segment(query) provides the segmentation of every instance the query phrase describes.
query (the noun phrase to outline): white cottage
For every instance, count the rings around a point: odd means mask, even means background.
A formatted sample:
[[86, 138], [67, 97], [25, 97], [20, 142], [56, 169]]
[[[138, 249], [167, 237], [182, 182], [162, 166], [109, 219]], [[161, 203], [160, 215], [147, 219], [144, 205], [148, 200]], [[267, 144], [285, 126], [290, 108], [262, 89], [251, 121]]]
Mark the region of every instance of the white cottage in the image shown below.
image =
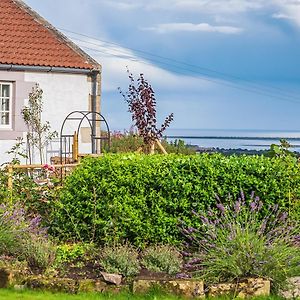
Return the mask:
[[[0, 7], [0, 164], [8, 160], [6, 153], [15, 143], [16, 138], [25, 136], [26, 127], [22, 119], [21, 110], [26, 104], [33, 86], [38, 83], [43, 91], [43, 98], [44, 106], [42, 118], [50, 122], [51, 127], [58, 132], [65, 117], [72, 111], [100, 111], [101, 65], [93, 59], [20, 0], [0, 0]], [[87, 139], [83, 136], [80, 140], [87, 143]], [[88, 133], [87, 128], [82, 128], [84, 133]], [[58, 151], [58, 145], [54, 146]]]

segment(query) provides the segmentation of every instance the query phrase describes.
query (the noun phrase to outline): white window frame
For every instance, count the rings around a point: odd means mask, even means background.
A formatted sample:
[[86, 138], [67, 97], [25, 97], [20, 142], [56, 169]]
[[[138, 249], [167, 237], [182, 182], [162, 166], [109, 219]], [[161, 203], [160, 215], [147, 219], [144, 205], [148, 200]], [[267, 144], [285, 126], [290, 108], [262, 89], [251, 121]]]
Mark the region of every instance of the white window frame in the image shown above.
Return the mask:
[[13, 83], [9, 82], [0, 81], [0, 113], [4, 112], [8, 112], [6, 111], [2, 111], [1, 106], [1, 101], [3, 97], [2, 96], [2, 86], [4, 85], [8, 85], [9, 87], [9, 112], [8, 110], [9, 116], [9, 124], [5, 125], [0, 123], [0, 130], [7, 129], [12, 129], [12, 115], [13, 97], [13, 91], [12, 84]]

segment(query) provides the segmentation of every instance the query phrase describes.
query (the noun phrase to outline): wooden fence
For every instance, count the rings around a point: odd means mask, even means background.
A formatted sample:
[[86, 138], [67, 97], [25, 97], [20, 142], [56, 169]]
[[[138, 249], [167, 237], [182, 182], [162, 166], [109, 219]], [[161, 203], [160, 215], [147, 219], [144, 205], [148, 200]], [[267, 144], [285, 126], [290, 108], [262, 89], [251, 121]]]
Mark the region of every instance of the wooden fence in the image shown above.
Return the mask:
[[[31, 165], [9, 165], [7, 166], [8, 176], [8, 189], [12, 190], [13, 188], [13, 174], [14, 170], [32, 171], [33, 170], [47, 170], [46, 166], [47, 166], [46, 164], [40, 165], [42, 164], [33, 164]], [[76, 167], [81, 163], [75, 163], [71, 164], [62, 164], [48, 165], [50, 167], [54, 167], [55, 170], [60, 170], [60, 175], [61, 179], [63, 178], [63, 174], [67, 174], [67, 169], [71, 169]]]

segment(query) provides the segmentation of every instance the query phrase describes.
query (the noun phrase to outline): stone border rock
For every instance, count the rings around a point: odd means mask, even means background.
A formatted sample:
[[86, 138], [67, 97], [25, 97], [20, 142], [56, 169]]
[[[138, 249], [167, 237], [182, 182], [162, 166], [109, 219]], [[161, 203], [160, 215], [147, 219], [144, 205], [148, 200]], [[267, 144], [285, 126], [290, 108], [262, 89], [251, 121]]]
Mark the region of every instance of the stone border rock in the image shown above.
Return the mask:
[[244, 298], [252, 297], [257, 296], [270, 296], [270, 281], [260, 278], [249, 278], [237, 283], [226, 283], [211, 285], [208, 288], [208, 297], [214, 297], [224, 295], [232, 295], [233, 297]]
[[300, 276], [296, 277], [294, 277], [290, 278], [288, 282], [289, 286], [288, 285], [287, 290], [281, 291], [280, 294], [283, 297], [289, 299], [300, 299]]
[[67, 278], [63, 278], [49, 277], [38, 275], [22, 276], [16, 271], [10, 271], [6, 269], [0, 269], [0, 288], [14, 287], [17, 289], [21, 289], [25, 287], [33, 289], [41, 289], [49, 291], [58, 292], [76, 293], [79, 292], [117, 292], [123, 290], [129, 290], [129, 285], [123, 285], [117, 286], [117, 285], [108, 283], [103, 280], [83, 279], [78, 279], [78, 280]]
[[146, 293], [153, 288], [159, 287], [161, 289], [173, 294], [190, 298], [199, 299], [205, 297], [204, 290], [204, 285], [203, 281], [199, 280], [178, 280], [152, 280], [141, 279], [133, 281], [133, 293]]
[[[116, 285], [120, 283], [120, 278], [110, 277], [115, 274], [103, 274], [108, 278], [111, 283], [101, 280], [83, 279], [77, 280], [66, 278], [60, 278], [41, 276], [23, 276], [17, 271], [10, 271], [6, 269], [0, 269], [0, 288], [13, 287], [17, 289], [21, 289], [25, 287], [35, 289], [40, 289], [49, 291], [73, 293], [84, 292], [108, 292], [133, 291], [133, 293], [147, 293], [149, 290], [157, 288], [172, 294], [188, 298], [197, 299], [205, 298], [204, 282], [202, 280], [190, 279], [176, 279], [168, 280], [146, 279], [141, 279], [133, 280], [132, 287], [128, 284]], [[248, 278], [236, 284], [232, 283], [226, 283], [211, 285], [207, 286], [207, 296], [212, 297], [224, 295], [229, 295], [241, 298], [256, 296], [268, 296], [270, 293], [270, 281], [259, 278]]]

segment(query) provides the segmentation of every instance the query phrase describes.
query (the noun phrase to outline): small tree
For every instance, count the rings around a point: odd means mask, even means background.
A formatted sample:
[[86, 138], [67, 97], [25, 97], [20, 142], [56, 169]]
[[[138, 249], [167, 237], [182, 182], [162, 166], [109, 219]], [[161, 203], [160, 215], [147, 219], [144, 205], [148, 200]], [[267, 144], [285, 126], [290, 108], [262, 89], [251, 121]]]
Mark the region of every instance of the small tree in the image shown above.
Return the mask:
[[57, 137], [57, 131], [51, 131], [50, 123], [47, 121], [43, 124], [42, 119], [43, 102], [42, 99], [43, 91], [37, 83], [29, 95], [29, 101], [28, 105], [23, 108], [21, 113], [28, 130], [26, 137], [27, 143], [29, 162], [32, 163], [35, 150], [35, 148], [38, 152], [41, 165], [45, 161], [44, 152], [45, 148], [48, 144], [53, 138]]
[[128, 103], [129, 111], [132, 115], [132, 120], [137, 128], [139, 134], [143, 139], [145, 145], [149, 150], [154, 144], [157, 141], [161, 138], [163, 133], [173, 120], [174, 114], [172, 113], [167, 117], [163, 123], [160, 128], [157, 127], [156, 104], [155, 94], [151, 86], [145, 78], [143, 74], [140, 74], [139, 79], [135, 80], [132, 73], [127, 68], [128, 75], [130, 82], [127, 93], [123, 93], [119, 87], [119, 90], [125, 101]]
[[21, 137], [16, 138], [16, 142], [9, 151], [5, 152], [8, 154], [12, 155], [12, 160], [8, 163], [13, 164], [20, 164], [20, 158], [25, 158], [27, 159], [28, 157], [26, 153], [25, 147], [25, 143]]

